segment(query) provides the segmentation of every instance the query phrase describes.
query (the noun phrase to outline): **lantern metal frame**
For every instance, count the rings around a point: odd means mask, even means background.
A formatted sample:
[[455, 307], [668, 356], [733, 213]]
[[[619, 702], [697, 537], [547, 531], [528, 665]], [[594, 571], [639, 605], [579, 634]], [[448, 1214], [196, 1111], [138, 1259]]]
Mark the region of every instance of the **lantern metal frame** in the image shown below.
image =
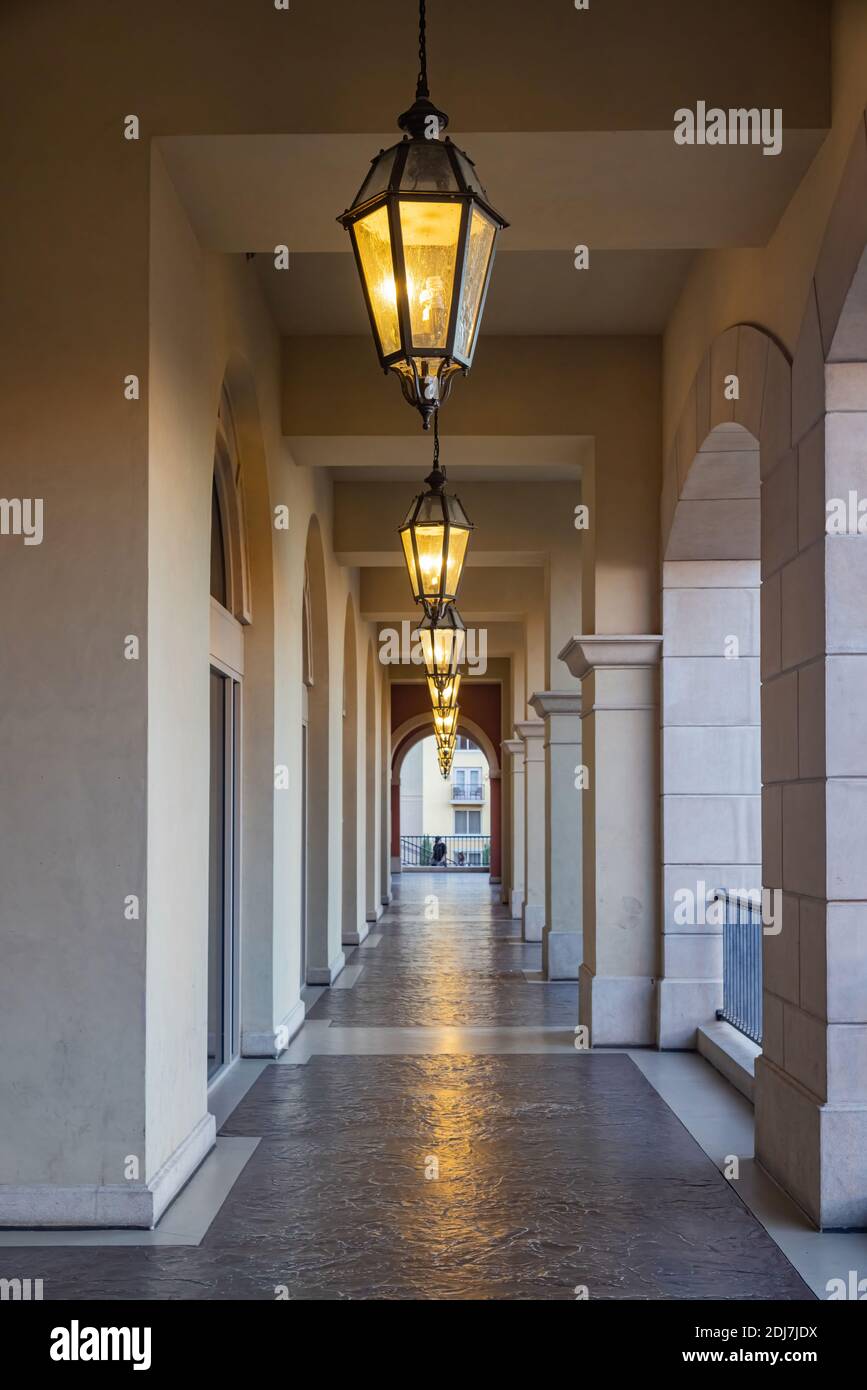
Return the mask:
[[[430, 633], [431, 663], [428, 662], [423, 639], [419, 636], [419, 643], [422, 653], [423, 662], [429, 679], [444, 683], [451, 680], [458, 674], [465, 655], [466, 631], [462, 618], [452, 602], [436, 617], [427, 612], [416, 629], [416, 635]], [[442, 663], [441, 667], [437, 667], [434, 660], [436, 648], [435, 633], [444, 630], [452, 632], [453, 637], [447, 661]]]
[[432, 707], [435, 712], [451, 708], [459, 704], [459, 692], [462, 676], [459, 672], [452, 677], [447, 678], [427, 676], [428, 686]]
[[[398, 529], [406, 561], [405, 533], [409, 532], [416, 582], [406, 565], [415, 602], [421, 604], [426, 614], [436, 621], [457, 598], [474, 525], [470, 520], [457, 494], [448, 494], [444, 490], [447, 481], [445, 469], [440, 466], [438, 426], [435, 421], [435, 440], [432, 472], [426, 476], [427, 491], [417, 494], [403, 523]], [[440, 554], [438, 592], [425, 594], [417, 537], [419, 518], [429, 499], [434, 499], [441, 511], [441, 519], [435, 516], [420, 524], [433, 527], [442, 525], [442, 542]], [[453, 530], [466, 531], [467, 539], [453, 592], [447, 592], [449, 554]]]
[[460, 712], [460, 706], [456, 704], [445, 709], [439, 710], [435, 708], [433, 714], [434, 734], [439, 742], [451, 741], [456, 738]]
[[[439, 142], [438, 135], [448, 124], [448, 116], [430, 101], [426, 72], [425, 0], [420, 5], [420, 67], [414, 104], [398, 118], [398, 125], [405, 133], [402, 141], [376, 154], [351, 206], [336, 219], [349, 233], [380, 365], [385, 373], [392, 369], [397, 373], [405, 399], [420, 411], [426, 431], [440, 404], [447, 399], [454, 376], [470, 371], [480, 331], [499, 233], [509, 225], [490, 203], [484, 189], [464, 171], [476, 172], [473, 160], [447, 137]], [[462, 207], [456, 244], [452, 293], [444, 345], [437, 347], [414, 347], [413, 342], [400, 208], [402, 203], [453, 203]], [[399, 345], [395, 351], [384, 353], [356, 232], [356, 224], [383, 207], [387, 210]], [[457, 347], [458, 313], [465, 289], [472, 213], [476, 207], [493, 223], [493, 238], [472, 334], [466, 352]], [[456, 188], [443, 191], [400, 189], [411, 151], [419, 147], [428, 148], [433, 138], [442, 146]], [[376, 164], [391, 157], [391, 166], [387, 184], [362, 202], [358, 202]], [[421, 379], [415, 359], [436, 364], [438, 370]], [[435, 124], [436, 138], [429, 134]]]

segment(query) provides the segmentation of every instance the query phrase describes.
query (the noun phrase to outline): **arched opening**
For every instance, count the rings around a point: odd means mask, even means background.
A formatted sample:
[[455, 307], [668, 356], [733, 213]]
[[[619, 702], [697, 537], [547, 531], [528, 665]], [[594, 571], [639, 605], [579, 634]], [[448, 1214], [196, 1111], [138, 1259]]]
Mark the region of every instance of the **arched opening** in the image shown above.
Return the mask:
[[[426, 866], [414, 862], [420, 855], [427, 857], [424, 826], [419, 830], [407, 830], [402, 807], [404, 786], [406, 791], [406, 812], [412, 826], [425, 814], [424, 783], [432, 790], [428, 798], [429, 818], [436, 816], [436, 825], [450, 826], [454, 851], [452, 868], [482, 870], [495, 882], [499, 882], [501, 871], [501, 770], [495, 746], [484, 728], [462, 712], [457, 731], [463, 747], [456, 749], [452, 778], [446, 784], [441, 777], [435, 759], [425, 761], [424, 752], [414, 752], [429, 737], [431, 725], [429, 712], [412, 715], [396, 728], [392, 736], [391, 776], [392, 798], [391, 853], [396, 872], [402, 872], [404, 866], [417, 868]], [[483, 818], [484, 830], [474, 831], [475, 819], [456, 815], [458, 811], [482, 810], [477, 783], [487, 806]], [[460, 763], [461, 775], [458, 780], [453, 776]], [[442, 787], [436, 789], [433, 770]], [[405, 783], [403, 774], [408, 759], [409, 763]], [[446, 806], [452, 814], [450, 822]]]
[[351, 594], [347, 600], [344, 634], [342, 737], [342, 940], [345, 944], [358, 945], [363, 935], [360, 908], [358, 862], [358, 792], [359, 782], [357, 637], [354, 605]]
[[207, 1073], [210, 1081], [238, 1056], [240, 1048], [239, 967], [240, 912], [241, 756], [242, 687], [244, 671], [244, 624], [250, 620], [249, 587], [240, 460], [230, 398], [224, 386], [217, 422], [211, 495], [210, 582], [211, 613], [209, 651], [210, 690], [208, 961], [207, 968]]
[[328, 940], [329, 872], [330, 687], [327, 594], [323, 548], [319, 524], [315, 515], [311, 520], [307, 536], [302, 631], [302, 896], [302, 930], [301, 985], [331, 983]]
[[368, 647], [365, 693], [365, 888], [365, 916], [368, 923], [375, 922], [380, 914], [380, 906], [377, 891], [377, 868], [376, 841], [378, 767], [377, 748], [376, 663], [372, 641]]
[[487, 757], [482, 747], [464, 727], [459, 727], [450, 779], [443, 779], [438, 768], [435, 737], [422, 731], [409, 736], [395, 759], [394, 778], [399, 788], [399, 839], [401, 872], [433, 868], [454, 871], [491, 873], [491, 778]]
[[757, 1040], [761, 1035], [761, 791], [759, 617], [760, 563], [759, 443], [743, 426], [729, 421], [712, 429], [689, 465], [674, 514], [663, 563], [663, 641], [661, 675], [663, 905], [662, 976], [659, 993], [659, 1046], [695, 1047], [697, 1028], [713, 1022], [738, 987], [734, 1023]]

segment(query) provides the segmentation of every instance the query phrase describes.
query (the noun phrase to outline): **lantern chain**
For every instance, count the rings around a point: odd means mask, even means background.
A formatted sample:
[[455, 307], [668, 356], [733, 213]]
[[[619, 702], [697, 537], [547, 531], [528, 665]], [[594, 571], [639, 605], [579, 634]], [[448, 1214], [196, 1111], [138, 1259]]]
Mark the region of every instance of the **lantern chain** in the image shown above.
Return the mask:
[[441, 472], [443, 483], [446, 481], [446, 475], [445, 468], [440, 463], [440, 450], [439, 431], [438, 427], [439, 421], [439, 411], [434, 411], [434, 443], [433, 466], [434, 471]]
[[420, 0], [419, 9], [419, 61], [420, 65], [416, 93], [417, 98], [429, 98], [427, 75], [426, 30], [426, 0]]

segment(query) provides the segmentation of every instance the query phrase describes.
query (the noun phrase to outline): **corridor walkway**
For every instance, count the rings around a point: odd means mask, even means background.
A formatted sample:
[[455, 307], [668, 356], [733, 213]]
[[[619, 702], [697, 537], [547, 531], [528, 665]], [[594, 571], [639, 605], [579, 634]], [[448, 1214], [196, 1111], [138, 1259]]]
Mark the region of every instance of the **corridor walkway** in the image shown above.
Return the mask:
[[277, 1064], [266, 1064], [222, 1129], [220, 1145], [243, 1141], [256, 1145], [200, 1244], [118, 1247], [94, 1232], [92, 1247], [2, 1249], [0, 1264], [45, 1281], [45, 1298], [436, 1299], [809, 1299], [813, 1294], [628, 1054], [577, 1052], [574, 1047], [575, 986], [538, 981], [541, 947], [524, 944], [483, 875], [404, 875], [391, 908], [351, 959], [337, 986], [319, 996], [301, 1033]]

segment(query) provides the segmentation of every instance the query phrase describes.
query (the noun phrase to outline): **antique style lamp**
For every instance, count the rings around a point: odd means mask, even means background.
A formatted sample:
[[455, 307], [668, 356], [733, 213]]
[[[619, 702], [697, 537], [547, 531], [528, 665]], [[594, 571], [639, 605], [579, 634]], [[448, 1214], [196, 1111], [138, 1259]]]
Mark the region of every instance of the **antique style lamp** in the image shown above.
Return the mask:
[[450, 741], [456, 735], [459, 707], [456, 705], [447, 709], [433, 708], [433, 720], [435, 733], [440, 742]]
[[491, 206], [470, 158], [447, 138], [439, 140], [449, 118], [431, 102], [427, 81], [425, 0], [419, 6], [419, 70], [415, 103], [397, 119], [404, 140], [378, 153], [352, 205], [338, 219], [350, 234], [379, 359], [383, 370], [397, 373], [406, 400], [420, 411], [425, 430], [448, 393], [454, 376], [471, 368], [499, 232], [508, 224]]
[[427, 613], [418, 626], [417, 632], [428, 677], [438, 683], [453, 680], [463, 659], [466, 633], [462, 619], [453, 605], [449, 605], [439, 619], [435, 620]]
[[457, 596], [472, 526], [459, 499], [445, 492], [446, 475], [439, 458], [439, 438], [436, 430], [432, 472], [425, 478], [428, 490], [416, 496], [399, 531], [414, 599], [423, 606], [426, 614], [437, 618]]
[[438, 678], [428, 677], [428, 684], [432, 707], [445, 710], [457, 705], [461, 678], [461, 674], [457, 674], [452, 678]]

